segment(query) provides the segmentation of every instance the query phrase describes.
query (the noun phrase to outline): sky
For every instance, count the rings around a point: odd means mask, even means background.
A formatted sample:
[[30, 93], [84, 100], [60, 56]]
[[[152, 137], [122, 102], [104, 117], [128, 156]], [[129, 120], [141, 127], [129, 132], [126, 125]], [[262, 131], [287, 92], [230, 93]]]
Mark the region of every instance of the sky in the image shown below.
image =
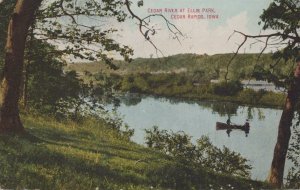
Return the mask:
[[[128, 19], [123, 23], [119, 23], [115, 21], [111, 21], [109, 25], [120, 30], [112, 37], [122, 44], [131, 47], [134, 51], [133, 58], [139, 57], [166, 56], [183, 53], [209, 54], [210, 55], [222, 53], [230, 53], [235, 52], [239, 44], [243, 41], [243, 37], [238, 34], [231, 36], [235, 29], [244, 33], [253, 35], [261, 33], [261, 27], [258, 25], [259, 17], [273, 0], [143, 0], [144, 5], [140, 7], [136, 6], [139, 0], [132, 0], [132, 9], [136, 15], [142, 18], [150, 14], [149, 10], [153, 10], [162, 9], [162, 14], [182, 32], [183, 36], [179, 40], [174, 40], [163, 19], [157, 18], [151, 19], [150, 27], [154, 27], [156, 31], [155, 35], [150, 37], [153, 42], [163, 54], [160, 53], [156, 54], [155, 48], [149, 43], [139, 31], [136, 20]], [[249, 42], [244, 45], [240, 52], [255, 53], [260, 52], [263, 46], [261, 43], [253, 45]], [[203, 15], [204, 19], [192, 19], [186, 18], [190, 15]], [[184, 12], [165, 12], [166, 7], [168, 9], [184, 9]], [[199, 13], [188, 13], [188, 9], [200, 9]], [[215, 13], [205, 13], [202, 9], [213, 9]], [[217, 15], [218, 19], [207, 19], [207, 15]], [[112, 52], [108, 55], [115, 58], [122, 58], [115, 53]], [[186, 19], [173, 19], [177, 15], [184, 15]], [[263, 31], [262, 33], [267, 33], [272, 31]], [[267, 49], [266, 52], [271, 51], [271, 49]], [[124, 7], [125, 13], [127, 11]]]
[[[259, 34], [261, 31], [261, 26], [258, 25], [259, 17], [268, 6], [272, 0], [144, 0], [144, 5], [141, 7], [137, 7], [137, 0], [133, 0], [132, 8], [136, 15], [143, 17], [150, 14], [149, 10], [163, 9], [161, 13], [181, 31], [184, 35], [179, 41], [172, 39], [171, 32], [167, 29], [163, 19], [155, 19], [151, 20], [151, 24], [155, 27], [157, 32], [154, 36], [150, 36], [155, 45], [162, 51], [164, 56], [167, 56], [182, 53], [210, 54], [229, 53], [234, 52], [243, 40], [242, 36], [235, 34], [228, 40], [232, 33], [236, 30], [249, 34]], [[137, 22], [131, 19], [121, 24], [119, 23], [116, 24], [119, 31], [117, 36], [117, 40], [122, 43], [128, 45], [134, 49], [134, 57], [148, 57], [152, 55], [156, 55], [156, 52], [149, 42], [147, 42], [138, 30]], [[241, 51], [250, 53], [259, 52], [262, 48], [263, 44], [258, 44], [251, 47], [248, 42]], [[218, 15], [218, 19], [191, 19], [187, 18], [188, 14], [193, 15], [201, 15], [205, 18], [209, 15]], [[165, 8], [170, 9], [184, 9], [183, 13], [178, 12], [176, 13], [164, 12]], [[187, 13], [188, 8], [193, 9], [200, 9], [201, 13]], [[213, 9], [214, 13], [201, 12], [203, 8]], [[185, 19], [173, 19], [175, 15], [185, 15]]]

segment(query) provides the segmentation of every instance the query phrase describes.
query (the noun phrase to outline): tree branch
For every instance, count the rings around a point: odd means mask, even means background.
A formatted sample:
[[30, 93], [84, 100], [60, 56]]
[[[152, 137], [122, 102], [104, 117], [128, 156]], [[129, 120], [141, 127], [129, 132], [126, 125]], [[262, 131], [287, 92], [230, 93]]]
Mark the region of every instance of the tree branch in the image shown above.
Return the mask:
[[[156, 30], [152, 28], [148, 27], [149, 26], [149, 22], [146, 21], [146, 19], [150, 19], [152, 17], [161, 17], [166, 23], [168, 30], [173, 34], [175, 39], [180, 43], [179, 36], [183, 36], [182, 32], [162, 14], [152, 14], [147, 16], [143, 18], [141, 18], [134, 13], [131, 9], [129, 0], [125, 0], [125, 4], [127, 9], [132, 17], [138, 21], [139, 30], [140, 32], [144, 37], [155, 49], [157, 55], [157, 52], [161, 53], [164, 56], [162, 51], [158, 48], [150, 38], [149, 33], [149, 31], [151, 35], [155, 35], [156, 34]], [[143, 31], [143, 29], [146, 29], [146, 31]]]

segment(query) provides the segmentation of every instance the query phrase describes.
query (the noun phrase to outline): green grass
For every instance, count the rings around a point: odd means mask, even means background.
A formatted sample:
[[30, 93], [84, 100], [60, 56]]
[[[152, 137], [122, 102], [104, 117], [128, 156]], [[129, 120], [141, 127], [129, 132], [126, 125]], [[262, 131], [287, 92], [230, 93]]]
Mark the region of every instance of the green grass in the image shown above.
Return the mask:
[[228, 184], [239, 189], [245, 189], [266, 187], [265, 183], [211, 173], [192, 164], [182, 163], [177, 161], [168, 156], [145, 147], [129, 141], [124, 138], [115, 130], [109, 127], [103, 122], [92, 119], [88, 119], [79, 124], [72, 122], [59, 122], [52, 119], [40, 116], [22, 115], [23, 121], [28, 134], [24, 136], [0, 136], [0, 187], [14, 189], [78, 189], [123, 189], [191, 189], [208, 188], [212, 185], [214, 188], [227, 187], [231, 189]]

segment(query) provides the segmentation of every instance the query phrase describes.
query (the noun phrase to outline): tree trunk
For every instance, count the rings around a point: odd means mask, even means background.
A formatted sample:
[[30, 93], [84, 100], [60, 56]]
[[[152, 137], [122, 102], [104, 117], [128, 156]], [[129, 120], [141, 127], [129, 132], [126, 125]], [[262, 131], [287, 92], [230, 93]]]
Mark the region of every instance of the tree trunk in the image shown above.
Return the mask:
[[271, 168], [270, 173], [268, 178], [268, 182], [272, 185], [277, 188], [281, 188], [283, 184], [283, 179], [285, 163], [291, 132], [292, 121], [294, 117], [295, 106], [297, 102], [299, 96], [300, 86], [300, 66], [299, 63], [295, 71], [295, 79], [291, 85], [289, 90], [287, 96], [284, 108], [281, 117], [278, 129], [278, 133], [277, 142], [275, 146], [272, 164], [271, 163]]
[[24, 74], [24, 78], [23, 82], [24, 80], [23, 95], [23, 101], [24, 105], [23, 105], [25, 110], [27, 111], [28, 109], [28, 84], [29, 70], [28, 72], [29, 68], [29, 63], [30, 65], [29, 60], [27, 64], [25, 64]]
[[5, 62], [3, 72], [3, 77], [1, 85], [1, 92], [0, 127], [0, 133], [23, 133], [24, 129], [20, 119], [19, 112], [18, 104], [20, 93], [20, 86], [22, 78], [22, 73], [24, 61], [24, 56], [25, 44], [28, 31], [29, 27], [33, 21], [35, 13], [39, 6], [42, 0], [18, 0], [16, 4], [8, 26], [8, 30], [6, 46], [5, 53]]
[[33, 60], [34, 38], [34, 32], [35, 24], [34, 22], [31, 26], [29, 33], [30, 38], [26, 47], [28, 49], [27, 51], [27, 55], [26, 60], [27, 60], [24, 65], [23, 76], [22, 93], [23, 91], [23, 105], [26, 112], [28, 111], [28, 100], [29, 96], [28, 91], [28, 82], [30, 73], [29, 69], [31, 64], [32, 58]]

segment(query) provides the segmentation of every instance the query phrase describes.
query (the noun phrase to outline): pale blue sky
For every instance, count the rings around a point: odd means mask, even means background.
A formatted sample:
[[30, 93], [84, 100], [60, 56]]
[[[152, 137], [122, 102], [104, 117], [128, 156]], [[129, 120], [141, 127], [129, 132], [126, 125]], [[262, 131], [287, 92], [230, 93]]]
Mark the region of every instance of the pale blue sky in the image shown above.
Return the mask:
[[[191, 20], [187, 19], [181, 20], [174, 20], [170, 19], [171, 13], [162, 13], [172, 22], [189, 38], [183, 39], [180, 45], [177, 41], [171, 40], [170, 34], [164, 26], [164, 20], [153, 20], [152, 23], [160, 29], [158, 34], [151, 39], [158, 45], [165, 55], [170, 55], [180, 53], [196, 53], [200, 54], [205, 53], [212, 54], [234, 52], [238, 44], [244, 39], [240, 36], [236, 35], [229, 41], [227, 41], [228, 37], [236, 30], [250, 34], [258, 34], [262, 27], [258, 25], [259, 17], [272, 1], [270, 0], [144, 0], [144, 6], [140, 7], [136, 6], [138, 0], [133, 0], [132, 8], [136, 14], [142, 17], [148, 14], [148, 8], [196, 8], [214, 8], [220, 18], [216, 20]], [[154, 52], [153, 48], [148, 44], [138, 32], [136, 22], [130, 20], [119, 26], [117, 26], [122, 28], [120, 35], [120, 41], [133, 47], [135, 51], [135, 57], [147, 57], [151, 54], [150, 51]], [[248, 47], [243, 51], [248, 52], [259, 52], [262, 46], [258, 44], [257, 46]]]
[[144, 0], [144, 6], [139, 8], [134, 9], [139, 13], [146, 15], [147, 8], [156, 8], [154, 7], [163, 8], [179, 8], [183, 7], [188, 8], [215, 8], [221, 16], [217, 22], [210, 22], [210, 24], [214, 26], [224, 24], [228, 18], [232, 17], [246, 11], [248, 14], [249, 24], [250, 30], [257, 31], [258, 26], [257, 24], [259, 20], [259, 16], [262, 14], [263, 10], [267, 8], [271, 1], [272, 0]]
[[[236, 34], [228, 41], [229, 36], [236, 30], [249, 34], [259, 34], [261, 31], [261, 26], [258, 25], [259, 17], [272, 1], [270, 0], [144, 0], [144, 6], [137, 7], [138, 0], [132, 0], [132, 9], [136, 15], [142, 17], [149, 15], [148, 10], [150, 8], [154, 9], [175, 8], [179, 9], [182, 8], [188, 9], [189, 8], [197, 9], [208, 8], [213, 8], [219, 16], [219, 19], [214, 20], [202, 19], [171, 19], [172, 13], [162, 13], [173, 23], [177, 26], [184, 35], [184, 37], [180, 39], [180, 43], [172, 38], [170, 31], [168, 31], [164, 20], [157, 18], [151, 20], [151, 24], [156, 30], [156, 35], [150, 37], [157, 47], [162, 51], [164, 56], [167, 56], [182, 53], [210, 54], [231, 53], [236, 51], [238, 44], [242, 43], [243, 39], [241, 35]], [[136, 20], [128, 19], [123, 23], [116, 22], [110, 19], [102, 19], [103, 24], [107, 24], [103, 29], [110, 27], [116, 28], [120, 31], [112, 37], [122, 44], [130, 46], [134, 51], [134, 57], [148, 57], [152, 54], [156, 53], [155, 49], [145, 40], [144, 36], [139, 33], [139, 29]], [[260, 52], [264, 44], [256, 44], [250, 47], [250, 42], [245, 44], [241, 52], [254, 53]], [[110, 57], [121, 58], [114, 52], [110, 52]], [[100, 21], [90, 20], [85, 21], [94, 24]], [[272, 50], [267, 48], [266, 53]], [[263, 33], [268, 33], [272, 31], [266, 31]], [[128, 10], [124, 6], [124, 11]], [[160, 53], [158, 56], [162, 56]]]

